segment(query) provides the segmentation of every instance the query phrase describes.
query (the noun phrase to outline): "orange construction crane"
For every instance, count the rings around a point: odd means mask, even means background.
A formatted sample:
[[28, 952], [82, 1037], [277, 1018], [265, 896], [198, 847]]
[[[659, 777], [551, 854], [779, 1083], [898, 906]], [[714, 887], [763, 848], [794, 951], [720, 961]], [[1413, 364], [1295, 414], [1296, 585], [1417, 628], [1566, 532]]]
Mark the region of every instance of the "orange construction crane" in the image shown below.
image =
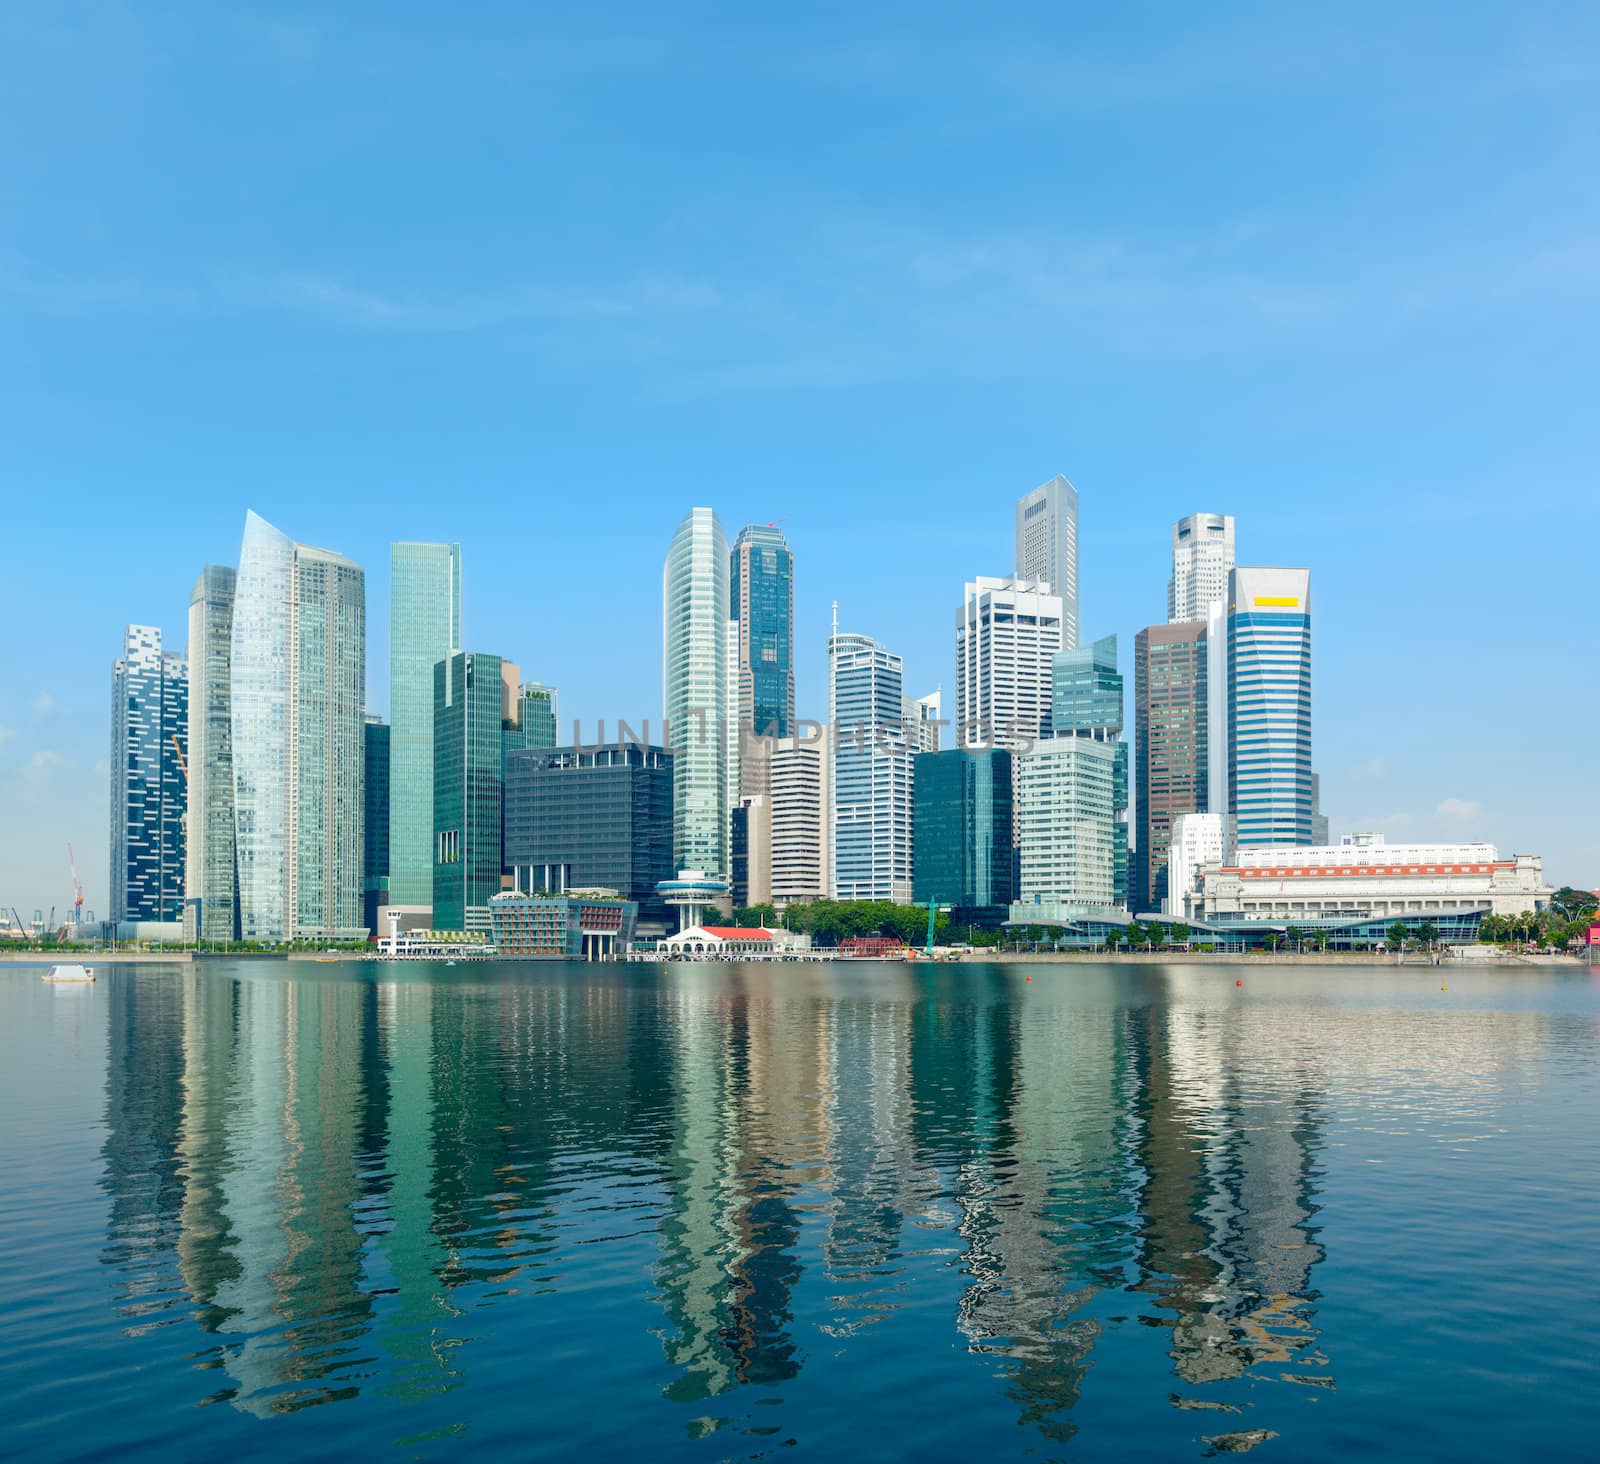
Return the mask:
[[170, 738], [176, 754], [181, 772], [187, 785], [189, 781], [189, 776], [181, 744], [176, 733], [173, 733]]

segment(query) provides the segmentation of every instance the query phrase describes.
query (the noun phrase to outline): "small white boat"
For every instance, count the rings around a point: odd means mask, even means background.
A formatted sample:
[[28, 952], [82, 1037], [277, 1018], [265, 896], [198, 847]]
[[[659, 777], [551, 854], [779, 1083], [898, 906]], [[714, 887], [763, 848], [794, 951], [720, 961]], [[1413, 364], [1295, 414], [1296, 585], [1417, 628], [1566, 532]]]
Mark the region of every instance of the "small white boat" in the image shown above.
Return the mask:
[[72, 984], [93, 983], [95, 979], [93, 968], [79, 964], [64, 964], [54, 966], [40, 978], [50, 983]]

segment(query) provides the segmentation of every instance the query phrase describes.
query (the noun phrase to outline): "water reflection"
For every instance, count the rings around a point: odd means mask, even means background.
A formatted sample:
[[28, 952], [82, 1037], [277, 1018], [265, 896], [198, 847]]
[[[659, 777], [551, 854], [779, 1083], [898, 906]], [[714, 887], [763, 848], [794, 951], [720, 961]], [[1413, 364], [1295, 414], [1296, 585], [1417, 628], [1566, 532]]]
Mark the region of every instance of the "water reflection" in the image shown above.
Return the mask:
[[[1400, 1051], [1417, 1033], [1358, 1021], [1308, 1030], [1302, 1005], [1232, 1007], [1179, 971], [1106, 975], [1085, 968], [1070, 1000], [1046, 993], [1021, 1000], [1016, 975], [1003, 969], [527, 972], [478, 983], [331, 970], [198, 967], [178, 974], [123, 974], [104, 985], [109, 1024], [103, 1183], [110, 1205], [104, 1250], [126, 1329], [195, 1325], [196, 1397], [265, 1417], [369, 1394], [414, 1406], [466, 1385], [490, 1318], [558, 1296], [590, 1297], [616, 1335], [644, 1339], [659, 1359], [648, 1389], [695, 1427], [714, 1427], [725, 1395], [777, 1396], [804, 1382], [810, 1355], [869, 1357], [885, 1325], [912, 1307], [993, 1378], [1020, 1422], [1052, 1445], [1070, 1439], [1111, 1334], [1155, 1328], [1167, 1341], [1166, 1389], [1181, 1406], [1241, 1407], [1243, 1380], [1328, 1389], [1335, 1374], [1318, 1332], [1319, 1209], [1329, 1104], [1328, 1033]], [[1455, 1081], [1471, 1090], [1473, 1064], [1457, 1060]]]

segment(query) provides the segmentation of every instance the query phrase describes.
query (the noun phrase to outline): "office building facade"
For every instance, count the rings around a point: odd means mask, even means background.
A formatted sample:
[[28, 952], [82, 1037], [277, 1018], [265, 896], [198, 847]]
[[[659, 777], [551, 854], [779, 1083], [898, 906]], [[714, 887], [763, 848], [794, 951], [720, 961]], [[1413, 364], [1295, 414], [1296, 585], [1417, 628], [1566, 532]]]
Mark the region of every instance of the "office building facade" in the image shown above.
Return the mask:
[[1235, 521], [1231, 515], [1200, 513], [1181, 518], [1172, 528], [1172, 570], [1168, 588], [1168, 624], [1206, 620], [1210, 605], [1227, 598], [1229, 576], [1234, 567], [1235, 543]]
[[912, 750], [905, 732], [902, 659], [866, 635], [841, 634], [836, 627], [828, 643], [830, 724], [833, 740], [831, 755], [831, 888], [834, 899], [910, 900], [912, 889]]
[[1013, 759], [1019, 840], [1019, 889], [1011, 920], [1042, 923], [1058, 918], [1064, 910], [1109, 909], [1118, 905], [1117, 742], [1067, 734], [1044, 739]]
[[236, 572], [230, 566], [206, 566], [191, 593], [188, 628], [188, 765], [184, 937], [190, 941], [227, 942], [239, 936], [231, 723], [231, 641]]
[[[1111, 751], [1112, 791], [1112, 903], [1125, 908], [1132, 896], [1127, 815], [1129, 799], [1129, 760], [1127, 744], [1122, 740], [1124, 681], [1118, 665], [1117, 637], [1112, 635], [1058, 654], [1054, 661], [1051, 716], [1054, 737], [1103, 742]], [[1084, 767], [1094, 774], [1094, 764], [1085, 762]]]
[[1229, 804], [1240, 846], [1310, 845], [1312, 835], [1313, 794], [1311, 756], [1311, 625], [1308, 570], [1291, 568], [1236, 568], [1231, 575], [1228, 599], [1229, 714]]
[[778, 907], [827, 897], [830, 890], [831, 850], [831, 739], [826, 731], [814, 738], [793, 738], [773, 747], [769, 765], [770, 899]]
[[253, 512], [247, 514], [235, 591], [231, 644], [232, 743], [241, 936], [249, 940], [275, 941], [301, 938], [352, 938], [362, 930], [364, 855], [365, 595], [362, 567], [330, 551], [297, 544]]
[[1012, 756], [1006, 749], [955, 749], [919, 753], [914, 766], [914, 857], [913, 898], [919, 903], [934, 901], [952, 906], [952, 925], [972, 924], [999, 925], [1014, 899]]
[[1149, 626], [1138, 633], [1135, 643], [1135, 730], [1133, 751], [1137, 808], [1131, 899], [1135, 912], [1165, 909], [1167, 860], [1176, 818], [1208, 808], [1209, 741], [1206, 621]]
[[740, 728], [775, 738], [789, 737], [794, 731], [795, 699], [793, 664], [793, 560], [782, 531], [773, 526], [750, 525], [741, 530], [734, 543], [729, 565], [730, 615], [734, 623], [737, 688], [736, 713]]
[[388, 878], [390, 814], [391, 728], [378, 717], [368, 713], [364, 726], [364, 830], [363, 923], [371, 934], [379, 936], [378, 911], [390, 903]]
[[957, 745], [966, 747], [1023, 745], [1041, 735], [1049, 718], [1054, 657], [1067, 643], [1064, 627], [1064, 601], [1041, 581], [979, 576], [965, 585], [964, 602], [956, 617]]
[[435, 866], [433, 790], [435, 667], [462, 648], [462, 568], [460, 544], [398, 542], [391, 545], [390, 624], [390, 723], [391, 729], [390, 902], [403, 908], [424, 911], [431, 906]]
[[460, 651], [434, 667], [433, 859], [432, 928], [445, 931], [488, 931], [488, 900], [502, 889], [504, 768], [507, 757], [508, 708], [515, 706], [515, 670], [496, 655]]
[[1057, 475], [1017, 501], [1015, 511], [1016, 546], [1015, 577], [1024, 581], [1043, 581], [1061, 602], [1062, 648], [1073, 649], [1079, 644], [1080, 622], [1078, 562], [1078, 493], [1063, 475]]
[[532, 893], [609, 889], [636, 903], [644, 925], [664, 934], [670, 916], [655, 887], [676, 873], [673, 858], [674, 754], [660, 746], [621, 743], [603, 747], [516, 751], [507, 755], [505, 799], [505, 860], [516, 888]]
[[125, 630], [123, 654], [114, 662], [110, 770], [110, 917], [115, 922], [169, 922], [181, 927], [184, 916], [187, 792], [184, 768], [188, 754], [189, 687], [186, 662], [182, 654], [163, 650], [160, 629], [130, 624]]
[[1162, 913], [1173, 919], [1199, 918], [1203, 913], [1200, 874], [1208, 866], [1222, 864], [1227, 857], [1229, 838], [1229, 817], [1222, 813], [1198, 812], [1180, 814], [1174, 819], [1170, 837]]
[[737, 664], [729, 649], [729, 553], [724, 530], [711, 508], [693, 508], [680, 523], [670, 545], [663, 571], [663, 663], [664, 717], [669, 730], [674, 781], [674, 869], [698, 869], [726, 878], [729, 872], [730, 744], [738, 745], [729, 704], [730, 669]]
[[558, 693], [556, 688], [540, 682], [522, 682], [518, 695], [517, 722], [522, 735], [521, 747], [537, 749], [553, 749], [559, 742], [558, 730], [559, 724]]

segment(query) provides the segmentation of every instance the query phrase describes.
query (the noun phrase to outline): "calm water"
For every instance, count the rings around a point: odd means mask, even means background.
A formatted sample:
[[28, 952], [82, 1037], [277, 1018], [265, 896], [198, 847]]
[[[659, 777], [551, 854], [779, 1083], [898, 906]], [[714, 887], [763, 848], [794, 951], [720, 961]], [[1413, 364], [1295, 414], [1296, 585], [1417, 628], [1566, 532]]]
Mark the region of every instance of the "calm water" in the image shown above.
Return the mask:
[[1193, 1458], [1258, 1442], [1257, 1459], [1320, 1460], [1373, 1449], [1409, 1459], [1591, 1458], [1600, 1418], [1600, 976], [1577, 970], [1477, 973], [1419, 968], [1031, 967], [797, 967], [454, 967], [212, 963], [191, 967], [104, 967], [93, 989], [50, 988], [29, 968], [0, 966], [0, 1452], [44, 1460], [95, 1456], [429, 1458], [489, 1449], [547, 1458]]

